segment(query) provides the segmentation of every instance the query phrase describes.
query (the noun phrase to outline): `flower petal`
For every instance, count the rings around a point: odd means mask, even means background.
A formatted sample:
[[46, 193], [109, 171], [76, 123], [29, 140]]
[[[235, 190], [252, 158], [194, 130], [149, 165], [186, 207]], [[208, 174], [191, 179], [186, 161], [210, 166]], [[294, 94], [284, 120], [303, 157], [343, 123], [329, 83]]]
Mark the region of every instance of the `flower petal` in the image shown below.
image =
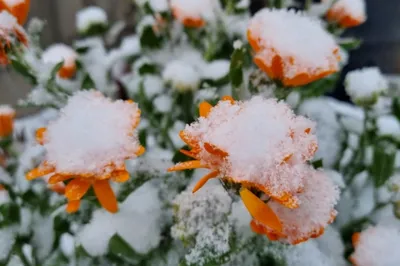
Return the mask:
[[206, 166], [202, 165], [200, 161], [198, 160], [192, 160], [194, 161], [190, 161], [179, 163], [172, 167], [167, 170], [168, 172], [179, 171], [191, 169], [203, 168], [207, 168]]
[[47, 129], [48, 128], [43, 127], [36, 130], [36, 140], [39, 144], [43, 145], [44, 143], [44, 137], [46, 133]]
[[83, 179], [76, 178], [76, 179], [71, 180], [66, 187], [65, 191], [65, 195], [68, 199], [69, 201], [73, 201], [80, 200], [88, 190], [89, 189], [91, 184], [87, 181]]
[[130, 177], [129, 173], [125, 170], [118, 170], [120, 171], [115, 171], [112, 173], [112, 177], [113, 181], [122, 183], [128, 181]]
[[31, 180], [44, 176], [53, 172], [54, 172], [55, 168], [47, 165], [43, 163], [44, 164], [42, 164], [36, 168], [35, 168], [27, 173], [26, 174], [26, 179], [30, 181]]
[[194, 193], [204, 186], [206, 182], [210, 179], [214, 178], [219, 175], [219, 171], [213, 171], [203, 177], [197, 182], [192, 191], [192, 193]]
[[144, 154], [145, 152], [145, 148], [143, 146], [139, 146], [139, 147], [135, 154], [136, 156], [140, 156]]
[[48, 181], [48, 184], [52, 185], [57, 183], [60, 182], [65, 181], [73, 177], [69, 175], [57, 174], [55, 174], [51, 176]]
[[210, 112], [212, 108], [212, 105], [205, 101], [204, 101], [200, 103], [199, 108], [199, 113], [201, 117], [207, 117]]
[[69, 201], [67, 205], [66, 210], [69, 213], [73, 213], [78, 211], [80, 206], [80, 200], [76, 200], [74, 201]]
[[94, 190], [97, 197], [99, 201], [103, 208], [112, 213], [114, 213], [118, 211], [118, 205], [117, 200], [108, 180], [97, 180], [93, 185]]

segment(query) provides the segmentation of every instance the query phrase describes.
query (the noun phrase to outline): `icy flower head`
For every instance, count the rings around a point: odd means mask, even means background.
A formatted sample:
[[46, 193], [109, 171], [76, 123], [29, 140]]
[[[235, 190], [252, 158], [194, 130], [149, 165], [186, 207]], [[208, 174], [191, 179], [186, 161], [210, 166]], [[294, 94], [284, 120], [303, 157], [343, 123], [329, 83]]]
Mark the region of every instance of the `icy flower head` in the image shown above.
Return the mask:
[[5, 137], [6, 137], [12, 134], [13, 128], [14, 119], [15, 115], [15, 110], [9, 106], [7, 105], [0, 105], [0, 138]]
[[326, 15], [327, 20], [329, 21], [338, 23], [341, 27], [345, 28], [354, 27], [359, 25], [365, 22], [367, 17], [366, 15], [365, 0], [339, 0], [334, 3], [328, 11]]
[[367, 67], [360, 69], [354, 70], [348, 73], [347, 74], [345, 80], [345, 88], [348, 95], [349, 95], [353, 102], [359, 105], [372, 105], [376, 103], [380, 95], [388, 90], [388, 83], [382, 74], [378, 67]]
[[248, 40], [250, 44], [255, 52], [254, 63], [267, 74], [270, 78], [279, 80], [286, 86], [301, 86], [322, 78], [330, 74], [338, 71], [340, 58], [339, 49], [330, 33], [326, 32], [319, 22], [298, 12], [283, 10], [262, 9], [251, 19], [247, 32]]
[[29, 12], [30, 4], [30, 0], [16, 0], [10, 1], [4, 0], [0, 0], [0, 11], [4, 10], [8, 12], [14, 16], [17, 20], [20, 25], [24, 24], [27, 18]]
[[[11, 46], [19, 42], [27, 47], [28, 41], [26, 34], [24, 30], [18, 23], [16, 18], [12, 15], [6, 11], [1, 11], [0, 12], [0, 65], [4, 65], [10, 63], [7, 55], [8, 51], [13, 47]], [[0, 10], [1, 10], [1, 1], [0, 3]]]
[[200, 75], [192, 65], [190, 65], [182, 61], [176, 60], [167, 64], [163, 72], [163, 80], [166, 82], [171, 84], [172, 88], [180, 92], [191, 91], [197, 90], [199, 86], [200, 82]]
[[45, 161], [38, 167], [27, 173], [26, 178], [30, 180], [49, 174], [53, 174], [48, 181], [49, 185], [72, 179], [65, 188], [65, 195], [68, 200], [67, 212], [76, 212], [79, 208], [80, 200], [92, 185], [99, 201], [104, 208], [111, 212], [116, 212], [118, 208], [116, 199], [109, 183], [110, 179], [117, 182], [123, 182], [129, 180], [129, 174], [125, 168], [125, 160], [135, 158], [143, 153], [144, 149], [140, 144], [135, 130], [140, 120], [140, 111], [135, 103], [128, 101], [120, 101], [113, 102], [98, 92], [93, 91], [77, 92], [69, 99], [68, 103], [60, 112], [60, 117], [54, 121], [46, 128], [37, 129], [36, 137], [38, 142], [43, 145], [47, 152]]
[[89, 6], [77, 12], [76, 17], [76, 27], [78, 31], [79, 32], [85, 34], [89, 32], [92, 27], [100, 28], [106, 28], [108, 24], [108, 20], [106, 12], [101, 8], [99, 7], [93, 6]]
[[76, 69], [76, 64], [77, 54], [70, 46], [63, 44], [53, 44], [44, 51], [42, 55], [42, 61], [47, 64], [53, 64], [55, 65], [59, 63], [64, 62], [58, 73], [58, 75], [62, 78], [68, 79], [75, 75]]
[[[296, 116], [285, 103], [259, 97], [253, 97], [250, 101], [236, 102], [231, 97], [225, 97], [214, 107], [205, 102], [200, 104], [200, 117], [198, 121], [189, 125], [180, 133], [180, 137], [192, 149], [180, 151], [196, 160], [180, 163], [168, 170], [175, 171], [197, 168], [205, 168], [210, 169], [210, 173], [203, 177], [194, 187], [193, 192], [199, 190], [208, 180], [219, 176], [224, 183], [240, 187], [240, 195], [250, 213], [257, 222], [292, 243], [297, 243], [305, 240], [307, 233], [309, 238], [320, 232], [325, 218], [325, 226], [334, 216], [333, 206], [336, 202], [335, 188], [325, 175], [312, 169], [306, 162], [312, 158], [317, 149], [316, 137], [313, 132], [315, 126], [313, 122], [301, 116]], [[324, 216], [316, 223], [308, 223], [309, 228], [303, 232], [298, 231], [296, 236], [289, 237], [295, 230], [287, 231], [282, 223], [287, 221], [284, 215], [282, 222], [276, 212], [286, 213], [278, 208], [274, 210], [262, 200], [269, 197], [271, 202], [278, 205], [283, 209], [296, 209], [300, 212], [307, 210], [310, 205], [306, 199], [314, 200], [313, 191], [314, 182], [318, 190], [318, 185], [325, 186], [326, 194], [321, 194], [318, 200], [327, 195], [326, 204], [322, 206], [328, 214]], [[260, 197], [256, 196], [252, 191], [265, 195]], [[306, 206], [301, 206], [304, 200]], [[294, 225], [287, 225], [290, 229]], [[311, 208], [311, 212], [317, 208]]]
[[214, 20], [215, 12], [220, 8], [219, 1], [211, 0], [171, 0], [170, 3], [174, 17], [179, 21], [185, 26], [188, 27], [197, 28], [201, 27], [205, 25], [207, 21]]
[[355, 250], [350, 259], [355, 266], [379, 266], [383, 265], [388, 266], [394, 266], [399, 265], [400, 259], [400, 254], [398, 249], [400, 241], [400, 230], [396, 227], [379, 225], [375, 227], [371, 227], [360, 233], [355, 233], [352, 238], [353, 244]]

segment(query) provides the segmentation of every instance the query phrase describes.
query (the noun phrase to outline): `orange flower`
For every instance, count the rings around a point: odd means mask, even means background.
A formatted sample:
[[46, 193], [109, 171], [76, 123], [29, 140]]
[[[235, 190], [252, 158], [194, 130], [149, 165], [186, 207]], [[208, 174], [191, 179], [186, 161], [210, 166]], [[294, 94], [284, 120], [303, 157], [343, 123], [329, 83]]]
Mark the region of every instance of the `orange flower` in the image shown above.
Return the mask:
[[[199, 109], [200, 117], [198, 121], [186, 127], [180, 134], [181, 139], [192, 149], [180, 151], [195, 160], [179, 163], [167, 171], [177, 171], [189, 169], [204, 168], [210, 169], [210, 173], [200, 179], [193, 189], [193, 193], [199, 190], [208, 180], [218, 177], [226, 183], [240, 185], [240, 195], [247, 209], [254, 219], [250, 226], [255, 232], [265, 234], [272, 240], [287, 239], [290, 243], [295, 244], [320, 235], [328, 222], [332, 220], [333, 206], [336, 201], [335, 188], [327, 177], [308, 166], [305, 162], [311, 159], [316, 151], [317, 146], [315, 137], [312, 133], [313, 123], [305, 118], [294, 115], [286, 104], [278, 103], [274, 100], [265, 100], [260, 97], [256, 97], [246, 102], [236, 102], [230, 97], [226, 95], [214, 108], [207, 102], [201, 103]], [[293, 230], [298, 225], [293, 222], [293, 213], [298, 217], [305, 216], [304, 221], [309, 222], [306, 226]], [[312, 201], [320, 188], [330, 196], [325, 200], [318, 197], [318, 201], [323, 203], [319, 205]], [[316, 204], [317, 218], [307, 211], [311, 204]], [[309, 179], [319, 186], [310, 188], [310, 183]], [[311, 216], [313, 220], [307, 220], [307, 216]], [[324, 197], [325, 193], [317, 196]], [[300, 205], [305, 202], [305, 206]]]
[[[90, 91], [77, 93], [69, 99], [67, 106], [61, 111], [62, 116], [47, 128], [41, 128], [36, 131], [36, 141], [46, 148], [48, 158], [39, 166], [26, 174], [26, 179], [31, 180], [45, 175], [52, 174], [48, 181], [54, 191], [62, 194], [64, 187], [58, 183], [70, 180], [65, 188], [65, 196], [68, 200], [67, 212], [75, 212], [79, 209], [80, 200], [92, 186], [101, 205], [110, 212], [117, 212], [118, 208], [117, 201], [109, 181], [124, 182], [129, 179], [129, 173], [126, 171], [124, 161], [139, 156], [145, 152], [144, 147], [140, 146], [134, 131], [140, 120], [140, 111], [135, 103], [131, 101], [118, 101], [114, 103], [97, 92]], [[69, 155], [78, 158], [65, 158]]]
[[62, 78], [67, 79], [71, 78], [75, 75], [76, 69], [76, 61], [77, 55], [75, 51], [70, 47], [64, 44], [53, 44], [45, 50], [42, 56], [43, 63], [50, 63], [55, 64], [63, 62], [63, 66], [61, 68], [58, 72], [58, 75]]
[[0, 138], [6, 137], [11, 135], [13, 130], [13, 122], [15, 114], [15, 110], [8, 106], [0, 106]]
[[206, 24], [205, 20], [200, 17], [192, 17], [185, 15], [183, 11], [178, 7], [172, 7], [172, 12], [175, 18], [179, 20], [184, 26], [192, 28], [198, 28], [202, 27]]
[[366, 22], [365, 4], [364, 0], [340, 0], [336, 1], [328, 11], [326, 15], [327, 20], [333, 22], [338, 23], [341, 27], [346, 28], [354, 27]]
[[192, 28], [199, 28], [204, 26], [208, 22], [206, 21], [214, 20], [215, 16], [215, 11], [220, 9], [219, 1], [211, 0], [193, 0], [189, 1], [185, 0], [171, 0], [170, 3], [173, 15], [177, 20], [181, 22], [184, 26]]
[[12, 48], [12, 45], [15, 40], [21, 43], [27, 47], [28, 41], [24, 29], [18, 24], [16, 18], [10, 14], [6, 11], [0, 11], [0, 65], [5, 65], [9, 63], [9, 60], [7, 55], [8, 51]]
[[17, 18], [19, 24], [22, 25], [25, 23], [29, 12], [30, 4], [30, 0], [10, 1], [4, 0], [0, 0], [0, 11], [5, 10], [12, 14], [13, 16]]
[[[339, 68], [338, 64], [340, 60], [339, 49], [334, 40], [318, 23], [305, 16], [292, 11], [263, 9], [256, 14], [252, 19], [247, 30], [247, 35], [249, 43], [255, 52], [254, 63], [272, 79], [279, 80], [286, 86], [301, 86], [322, 78], [333, 73], [337, 72]], [[308, 36], [306, 42], [304, 36]]]

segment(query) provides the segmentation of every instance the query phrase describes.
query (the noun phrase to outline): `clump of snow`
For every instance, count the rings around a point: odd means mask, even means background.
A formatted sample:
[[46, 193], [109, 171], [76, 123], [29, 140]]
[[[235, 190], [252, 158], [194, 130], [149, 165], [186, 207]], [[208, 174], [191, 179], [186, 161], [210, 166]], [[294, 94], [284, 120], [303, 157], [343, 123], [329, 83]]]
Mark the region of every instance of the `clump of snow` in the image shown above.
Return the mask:
[[175, 60], [168, 63], [165, 68], [162, 74], [164, 81], [171, 84], [172, 88], [180, 92], [191, 91], [197, 90], [199, 86], [200, 80], [200, 75], [196, 69], [195, 69], [189, 64], [182, 61]]
[[398, 251], [398, 244], [400, 241], [400, 231], [398, 227], [382, 226], [379, 225], [375, 227], [371, 227], [360, 233], [359, 239], [355, 244], [355, 252], [351, 255], [351, 259], [356, 265], [365, 266], [379, 266], [383, 265], [388, 266], [395, 266], [399, 264], [400, 258], [400, 254]]
[[286, 250], [285, 249], [284, 255], [287, 265], [300, 266], [336, 266], [340, 265], [337, 260], [329, 257], [319, 250], [318, 245], [313, 241], [309, 241], [299, 245], [293, 246]]
[[143, 6], [147, 3], [148, 3], [152, 10], [156, 12], [163, 12], [168, 11], [169, 7], [168, 1], [166, 0], [135, 0], [135, 1], [138, 5]]
[[3, 189], [1, 190], [0, 191], [0, 206], [9, 202], [10, 202], [9, 192], [8, 194], [7, 190]]
[[99, 25], [106, 26], [108, 25], [108, 21], [107, 14], [102, 8], [95, 6], [90, 6], [80, 10], [76, 13], [76, 27], [79, 32], [84, 33], [90, 28], [90, 27]]
[[60, 117], [56, 120], [50, 123], [44, 136], [45, 142], [44, 146], [47, 152], [46, 157], [47, 162], [55, 167], [57, 172], [63, 172], [79, 174], [103, 174], [110, 170], [108, 166], [111, 164], [117, 167], [122, 167], [127, 158], [134, 158], [139, 148], [139, 143], [133, 128], [137, 122], [140, 114], [137, 104], [125, 102], [121, 100], [114, 102], [109, 99], [104, 97], [101, 93], [93, 91], [77, 92], [74, 96], [70, 97], [68, 103], [60, 112]]
[[54, 222], [53, 217], [49, 216], [43, 217], [36, 213], [34, 217], [33, 230], [33, 235], [32, 244], [34, 245], [37, 257], [41, 260], [48, 256], [52, 250], [54, 239], [55, 241], [55, 232], [53, 228]]
[[148, 99], [152, 99], [155, 96], [162, 93], [164, 86], [162, 79], [158, 76], [154, 75], [147, 75], [143, 77], [143, 89], [145, 94]]
[[60, 44], [54, 44], [50, 46], [43, 52], [42, 57], [42, 61], [47, 64], [51, 64], [54, 65], [64, 61], [64, 67], [69, 67], [74, 66], [78, 55], [77, 54], [70, 46], [64, 44], [58, 43]]
[[170, 96], [164, 94], [155, 98], [153, 103], [156, 110], [162, 113], [167, 113], [171, 111], [172, 105], [172, 100]]
[[378, 135], [383, 136], [392, 136], [396, 138], [400, 139], [400, 124], [398, 120], [395, 116], [391, 115], [383, 115], [385, 116], [380, 116], [377, 120]]
[[15, 110], [9, 105], [0, 105], [0, 116], [15, 116]]
[[[158, 195], [160, 190], [149, 182], [147, 182], [128, 196], [120, 206], [119, 212], [115, 214], [111, 214], [101, 209], [95, 211], [90, 223], [84, 226], [84, 228], [79, 232], [77, 240], [91, 256], [100, 256], [106, 254], [110, 238], [116, 234], [122, 238], [137, 252], [141, 254], [146, 254], [158, 245], [161, 239], [161, 225], [160, 221], [162, 213], [162, 209], [161, 202]], [[135, 228], [138, 230], [131, 230]]]
[[234, 49], [241, 49], [243, 46], [243, 42], [240, 40], [235, 40], [233, 44]]
[[0, 261], [4, 261], [8, 256], [15, 242], [15, 231], [13, 227], [5, 227], [0, 230]]
[[171, 0], [170, 3], [172, 9], [175, 17], [182, 22], [187, 19], [198, 20], [202, 19], [211, 22], [216, 20], [217, 16], [216, 16], [221, 10], [220, 2], [213, 0], [193, 0], [189, 1], [185, 0]]
[[16, 18], [8, 12], [4, 10], [0, 12], [0, 36], [3, 38], [9, 39], [8, 34], [12, 32], [14, 32], [14, 30], [19, 30], [17, 31], [25, 32], [21, 26], [19, 26], [19, 25]]
[[27, 1], [25, 0], [3, 0], [2, 2], [8, 6], [9, 7], [14, 7], [18, 5], [23, 4]]
[[366, 7], [365, 0], [338, 0], [333, 4], [328, 13], [328, 18], [330, 18], [340, 23], [341, 21], [350, 19], [353, 21], [357, 21], [358, 25], [366, 21], [367, 17], [366, 12]]
[[379, 68], [375, 67], [368, 67], [360, 69], [351, 71], [346, 75], [345, 82], [345, 87], [347, 94], [351, 97], [352, 101], [358, 104], [368, 103], [376, 103], [380, 95], [388, 90], [388, 83], [382, 74]]
[[343, 175], [341, 173], [334, 170], [328, 169], [324, 169], [325, 174], [329, 177], [338, 188], [342, 189], [346, 187], [346, 184], [345, 184]]
[[202, 72], [202, 74], [203, 78], [208, 79], [214, 80], [218, 80], [227, 76], [229, 72], [230, 66], [230, 61], [228, 60], [216, 60], [206, 65]]
[[339, 49], [334, 39], [321, 25], [318, 21], [309, 17], [302, 13], [291, 10], [262, 9], [255, 14], [251, 20], [248, 29], [250, 42], [257, 53], [257, 57], [267, 66], [271, 67], [276, 54], [282, 59], [283, 69], [283, 78], [288, 79], [293, 78], [301, 73], [305, 73], [310, 76], [314, 76], [326, 71], [330, 72], [334, 72], [338, 70], [339, 57], [338, 55]]
[[198, 103], [202, 102], [203, 101], [209, 101], [218, 99], [217, 88], [213, 87], [211, 88], [207, 88], [196, 91], [195, 96], [195, 102]]
[[21, 258], [16, 255], [12, 255], [8, 262], [9, 263], [5, 266], [24, 266], [24, 264], [21, 259]]
[[73, 236], [68, 233], [65, 233], [61, 235], [60, 242], [60, 246], [61, 250], [66, 257], [69, 257], [73, 255], [75, 247], [74, 239]]

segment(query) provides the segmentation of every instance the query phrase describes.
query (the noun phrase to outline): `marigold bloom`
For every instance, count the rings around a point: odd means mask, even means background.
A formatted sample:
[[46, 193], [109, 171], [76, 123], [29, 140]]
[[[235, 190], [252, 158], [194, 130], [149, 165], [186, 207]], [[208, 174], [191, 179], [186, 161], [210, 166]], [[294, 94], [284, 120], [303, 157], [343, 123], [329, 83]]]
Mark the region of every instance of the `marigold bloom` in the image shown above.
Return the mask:
[[400, 230], [396, 227], [388, 225], [379, 225], [375, 227], [371, 227], [360, 233], [355, 233], [352, 238], [353, 244], [355, 251], [350, 257], [350, 261], [357, 266], [379, 266], [384, 265], [391, 266], [395, 266], [399, 265], [400, 259], [399, 247], [400, 239]]
[[16, 18], [6, 11], [1, 11], [0, 14], [0, 65], [4, 65], [9, 63], [9, 60], [7, 54], [8, 51], [16, 40], [26, 46], [28, 45], [28, 40], [24, 30], [18, 23]]
[[189, 1], [185, 0], [171, 0], [170, 3], [174, 17], [181, 22], [184, 26], [194, 28], [198, 28], [204, 26], [208, 20], [213, 19], [214, 13], [219, 7], [218, 1], [212, 0], [193, 0]]
[[25, 23], [28, 16], [30, 5], [30, 0], [0, 0], [0, 11], [5, 10], [7, 11], [15, 17], [20, 25], [22, 25]]
[[[270, 238], [287, 238], [290, 243], [298, 243], [302, 239], [316, 235], [316, 231], [320, 232], [323, 225], [324, 216], [317, 224], [310, 221], [307, 228], [295, 235], [290, 231], [293, 226], [291, 217], [287, 218], [287, 213], [281, 209], [295, 209], [305, 215], [309, 194], [305, 192], [306, 188], [311, 194], [310, 182], [323, 185], [329, 180], [324, 176], [320, 179], [311, 177], [321, 175], [305, 163], [313, 157], [317, 149], [316, 137], [313, 133], [314, 123], [303, 117], [295, 115], [285, 103], [259, 97], [254, 97], [250, 100], [245, 102], [235, 102], [232, 98], [226, 97], [214, 107], [205, 102], [200, 104], [200, 117], [198, 121], [188, 126], [180, 133], [180, 137], [192, 149], [180, 151], [196, 160], [180, 163], [168, 170], [175, 171], [198, 168], [207, 168], [211, 171], [199, 181], [192, 191], [196, 193], [208, 180], [219, 176], [223, 180], [230, 183], [241, 184], [240, 195], [246, 207], [255, 220], [252, 227], [261, 225], [267, 227]], [[334, 212], [330, 204], [326, 204], [322, 206], [329, 215], [329, 221]], [[251, 191], [263, 192], [267, 198], [260, 198]], [[264, 200], [269, 198], [273, 205], [265, 204]], [[330, 203], [335, 204], [335, 195], [331, 197]], [[326, 194], [335, 189], [333, 184], [331, 188]], [[273, 237], [272, 234], [279, 234], [279, 237]], [[304, 207], [299, 204], [306, 202]], [[282, 214], [282, 220], [278, 214]]]
[[247, 32], [248, 40], [250, 44], [255, 52], [254, 63], [268, 75], [272, 79], [280, 80], [286, 86], [299, 86], [304, 85], [338, 71], [340, 58], [339, 52], [339, 48], [336, 44], [334, 38], [327, 32], [323, 28], [318, 22], [298, 12], [283, 10], [279, 10], [261, 9], [251, 20]]
[[6, 137], [11, 135], [13, 131], [13, 125], [15, 114], [15, 110], [9, 106], [7, 105], [0, 105], [0, 138]]
[[365, 0], [340, 0], [336, 1], [328, 11], [326, 15], [327, 20], [338, 23], [341, 27], [345, 28], [354, 27], [359, 25], [365, 22], [367, 17], [365, 7]]
[[76, 65], [77, 53], [70, 47], [64, 44], [54, 44], [47, 48], [42, 55], [42, 59], [44, 63], [59, 64], [57, 63], [63, 62], [63, 65], [59, 71], [58, 74], [61, 78], [68, 79], [74, 76], [76, 71]]
[[110, 212], [114, 212], [118, 210], [116, 198], [109, 184], [110, 179], [116, 182], [126, 182], [129, 178], [129, 174], [125, 168], [124, 160], [134, 158], [144, 153], [144, 148], [140, 145], [135, 131], [140, 119], [140, 111], [137, 105], [131, 101], [119, 101], [113, 102], [98, 92], [91, 91], [77, 93], [69, 99], [68, 103], [61, 111], [61, 116], [46, 128], [38, 128], [36, 137], [38, 142], [43, 145], [47, 152], [45, 161], [38, 167], [27, 173], [26, 178], [30, 180], [46, 175], [52, 174], [48, 181], [49, 185], [72, 179], [65, 187], [65, 195], [68, 199], [67, 212], [74, 212], [79, 209], [80, 201], [92, 185], [101, 205]]

